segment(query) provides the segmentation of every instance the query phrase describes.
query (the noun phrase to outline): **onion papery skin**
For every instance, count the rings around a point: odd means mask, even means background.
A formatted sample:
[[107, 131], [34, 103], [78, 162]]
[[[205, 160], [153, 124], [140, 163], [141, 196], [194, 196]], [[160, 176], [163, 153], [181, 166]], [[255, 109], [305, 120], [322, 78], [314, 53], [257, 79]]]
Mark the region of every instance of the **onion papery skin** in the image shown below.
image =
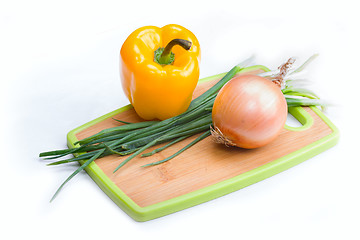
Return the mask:
[[286, 100], [279, 87], [273, 83], [268, 79], [255, 75], [242, 75], [232, 79], [221, 88], [214, 102], [212, 113], [212, 118], [214, 127], [213, 131], [213, 135], [222, 140], [224, 144], [249, 149], [261, 147], [271, 142], [279, 135], [285, 124], [288, 112]]

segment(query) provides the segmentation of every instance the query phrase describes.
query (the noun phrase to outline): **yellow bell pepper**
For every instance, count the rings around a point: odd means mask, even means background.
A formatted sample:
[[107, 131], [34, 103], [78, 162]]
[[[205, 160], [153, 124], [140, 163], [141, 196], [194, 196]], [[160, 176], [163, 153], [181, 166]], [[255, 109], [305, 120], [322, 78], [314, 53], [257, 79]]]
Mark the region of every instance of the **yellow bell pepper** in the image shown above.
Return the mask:
[[182, 26], [171, 24], [161, 28], [153, 26], [142, 27], [136, 30], [127, 38], [122, 47], [120, 53], [120, 73], [123, 90], [138, 115], [145, 120], [151, 120], [156, 119], [163, 120], [180, 114], [186, 111], [192, 99], [192, 95], [198, 81], [199, 75], [200, 49], [199, 43], [194, 34]]

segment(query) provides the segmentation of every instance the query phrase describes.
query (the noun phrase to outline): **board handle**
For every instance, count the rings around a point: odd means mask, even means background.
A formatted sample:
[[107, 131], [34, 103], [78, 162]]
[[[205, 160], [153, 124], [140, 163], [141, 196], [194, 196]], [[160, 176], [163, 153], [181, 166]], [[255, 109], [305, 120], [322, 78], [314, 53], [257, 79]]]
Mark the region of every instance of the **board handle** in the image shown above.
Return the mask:
[[296, 120], [300, 122], [301, 126], [297, 127], [289, 126], [290, 125], [285, 125], [285, 129], [289, 130], [290, 131], [303, 131], [308, 129], [313, 125], [314, 121], [310, 114], [302, 107], [289, 107], [288, 110], [289, 114], [291, 114]]

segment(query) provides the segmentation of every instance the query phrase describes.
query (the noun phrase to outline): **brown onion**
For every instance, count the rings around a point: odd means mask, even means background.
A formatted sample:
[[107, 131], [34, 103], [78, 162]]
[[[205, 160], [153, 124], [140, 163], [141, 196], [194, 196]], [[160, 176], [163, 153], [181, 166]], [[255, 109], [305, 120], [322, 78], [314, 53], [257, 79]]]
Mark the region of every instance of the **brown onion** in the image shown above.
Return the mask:
[[218, 94], [214, 102], [212, 113], [212, 118], [214, 127], [212, 130], [212, 134], [218, 142], [228, 145], [251, 149], [263, 146], [274, 140], [279, 134], [284, 127], [287, 116], [287, 103], [285, 98], [281, 91], [280, 87], [276, 85], [268, 79], [255, 75], [243, 75], [234, 78], [224, 85]]

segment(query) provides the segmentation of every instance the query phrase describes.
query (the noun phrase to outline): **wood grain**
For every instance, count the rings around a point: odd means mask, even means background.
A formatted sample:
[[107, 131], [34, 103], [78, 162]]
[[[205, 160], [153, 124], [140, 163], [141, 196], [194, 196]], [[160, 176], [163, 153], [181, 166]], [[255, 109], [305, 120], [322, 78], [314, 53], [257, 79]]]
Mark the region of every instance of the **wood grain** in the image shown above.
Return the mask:
[[[309, 128], [303, 131], [291, 131], [284, 129], [276, 140], [267, 146], [258, 149], [248, 150], [220, 145], [213, 142], [211, 136], [198, 143], [172, 160], [161, 165], [144, 168], [140, 167], [145, 164], [164, 159], [193, 140], [196, 136], [185, 140], [161, 152], [146, 158], [136, 157], [113, 175], [113, 171], [124, 159], [124, 157], [114, 156], [108, 156], [94, 161], [110, 179], [126, 194], [136, 203], [141, 207], [147, 206], [167, 200], [214, 184], [233, 177], [251, 170], [289, 154], [306, 146], [332, 133], [332, 130], [324, 123], [320, 117], [309, 108], [305, 108], [314, 120], [314, 124]], [[91, 135], [103, 129], [120, 125], [117, 122], [110, 118], [81, 131], [76, 136], [79, 140]], [[132, 108], [115, 116], [115, 118], [131, 122], [141, 121]], [[194, 92], [194, 97], [199, 95], [218, 80], [209, 82], [201, 83]]]

